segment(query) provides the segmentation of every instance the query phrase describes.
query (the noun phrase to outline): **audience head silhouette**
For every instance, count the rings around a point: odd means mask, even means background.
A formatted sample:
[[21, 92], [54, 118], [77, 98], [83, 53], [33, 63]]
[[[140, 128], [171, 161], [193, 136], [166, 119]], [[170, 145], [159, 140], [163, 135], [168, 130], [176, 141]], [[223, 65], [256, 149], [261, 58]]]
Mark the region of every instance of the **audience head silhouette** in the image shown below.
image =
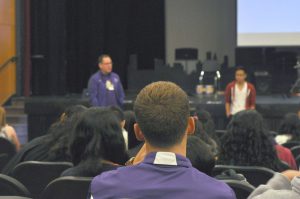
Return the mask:
[[188, 96], [186, 94], [180, 87], [173, 83], [169, 82], [161, 82], [163, 81], [153, 83], [147, 86], [140, 91], [134, 104], [134, 111], [136, 115], [137, 124], [135, 126], [135, 130], [137, 137], [141, 140], [145, 140], [146, 144], [154, 148], [165, 149], [171, 148], [176, 145], [186, 144], [186, 135], [194, 132], [194, 120], [190, 117]]

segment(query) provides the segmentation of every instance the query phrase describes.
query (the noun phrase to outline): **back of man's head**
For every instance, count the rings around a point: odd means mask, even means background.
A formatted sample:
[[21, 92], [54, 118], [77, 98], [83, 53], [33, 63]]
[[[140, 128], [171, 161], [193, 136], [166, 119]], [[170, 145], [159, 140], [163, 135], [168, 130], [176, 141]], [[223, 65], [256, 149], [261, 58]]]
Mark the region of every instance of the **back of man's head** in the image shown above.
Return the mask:
[[136, 119], [139, 126], [147, 142], [151, 145], [155, 147], [166, 148], [171, 147], [181, 142], [185, 133], [188, 124], [189, 112], [189, 103], [188, 98], [186, 94], [180, 87], [173, 83], [160, 81], [150, 84], [144, 88], [140, 91], [134, 104], [134, 111], [136, 115]]

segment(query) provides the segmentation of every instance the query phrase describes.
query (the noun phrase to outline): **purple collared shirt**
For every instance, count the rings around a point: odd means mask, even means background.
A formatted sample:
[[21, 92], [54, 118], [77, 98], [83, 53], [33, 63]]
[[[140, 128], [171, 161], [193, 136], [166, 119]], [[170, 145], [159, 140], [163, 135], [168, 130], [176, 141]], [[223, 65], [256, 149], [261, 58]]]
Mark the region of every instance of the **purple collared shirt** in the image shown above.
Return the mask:
[[124, 92], [119, 76], [115, 73], [111, 73], [107, 75], [105, 75], [99, 71], [95, 73], [94, 73], [89, 80], [88, 87], [88, 89], [90, 97], [90, 102], [92, 106], [105, 106], [103, 107], [112, 106], [118, 106], [122, 108], [125, 95]]
[[124, 198], [146, 198], [152, 199], [156, 198], [163, 199], [191, 199], [195, 198], [200, 199], [236, 199], [235, 194], [231, 188], [226, 184], [208, 176], [192, 167], [190, 161], [184, 157], [173, 153], [165, 152], [149, 153], [141, 164], [133, 166], [121, 167], [114, 171], [105, 172], [94, 178], [91, 184], [91, 199]]

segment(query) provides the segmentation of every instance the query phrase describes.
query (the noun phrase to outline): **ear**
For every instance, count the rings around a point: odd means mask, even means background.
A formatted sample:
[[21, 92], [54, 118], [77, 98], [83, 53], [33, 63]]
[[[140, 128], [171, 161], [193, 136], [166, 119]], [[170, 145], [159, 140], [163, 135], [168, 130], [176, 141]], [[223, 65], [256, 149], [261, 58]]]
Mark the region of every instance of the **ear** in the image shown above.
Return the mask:
[[98, 64], [99, 69], [103, 68], [101, 67], [101, 63], [98, 63]]
[[137, 140], [141, 141], [145, 141], [145, 138], [138, 124], [136, 122], [134, 125], [134, 129], [135, 135], [137, 139]]
[[194, 117], [189, 117], [188, 121], [188, 125], [186, 130], [186, 134], [189, 135], [193, 135], [195, 131], [195, 122]]

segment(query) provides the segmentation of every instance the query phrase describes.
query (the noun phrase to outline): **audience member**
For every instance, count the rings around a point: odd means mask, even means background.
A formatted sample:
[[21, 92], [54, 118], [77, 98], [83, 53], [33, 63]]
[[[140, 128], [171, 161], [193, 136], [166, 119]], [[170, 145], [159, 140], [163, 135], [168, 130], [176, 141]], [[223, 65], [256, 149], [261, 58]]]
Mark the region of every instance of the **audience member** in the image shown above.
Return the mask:
[[189, 103], [187, 95], [183, 90], [173, 83], [167, 82], [156, 82], [145, 87], [138, 95], [134, 105], [137, 122], [134, 127], [136, 135], [139, 140], [145, 140], [145, 144], [142, 148], [136, 161], [137, 165], [118, 168], [117, 170], [105, 172], [94, 178], [91, 184], [91, 198], [97, 199], [102, 198], [170, 198], [174, 199], [179, 198], [206, 198], [215, 199], [235, 198], [234, 192], [224, 183], [212, 178], [192, 167], [191, 163], [186, 157], [186, 152], [187, 136], [194, 133], [194, 118], [189, 116]]
[[122, 131], [123, 136], [124, 138], [126, 150], [128, 150], [128, 133], [124, 127], [125, 127], [126, 123], [124, 113], [119, 107], [115, 106], [110, 106], [109, 109], [115, 114], [118, 119], [119, 120]]
[[14, 128], [11, 126], [7, 124], [6, 119], [6, 112], [4, 108], [2, 107], [0, 107], [0, 137], [2, 137], [12, 142], [15, 145], [17, 152], [20, 148], [20, 143], [17, 135]]
[[127, 159], [125, 148], [125, 144], [120, 125], [119, 120], [111, 110], [106, 108], [98, 108], [94, 107], [87, 110], [80, 118], [74, 129], [74, 130], [70, 139], [70, 153], [74, 167], [66, 170], [62, 174], [62, 176], [74, 176], [93, 177], [105, 171], [116, 169], [119, 165], [116, 163], [124, 164]]
[[300, 172], [298, 171], [289, 170], [282, 173], [276, 173], [272, 179], [270, 179], [266, 185], [261, 185], [253, 191], [251, 195], [247, 198], [250, 199], [284, 199], [282, 198], [291, 199], [299, 199], [300, 197]]
[[219, 158], [219, 164], [235, 165], [240, 166], [260, 166], [269, 168], [275, 171], [282, 171], [289, 168], [281, 162], [278, 158], [273, 144], [270, 140], [267, 132], [264, 127], [263, 120], [262, 116], [258, 112], [254, 110], [246, 110], [240, 112], [233, 116], [233, 117], [227, 128], [227, 133], [222, 137], [221, 142], [221, 153]]
[[213, 139], [208, 135], [203, 127], [201, 122], [198, 119], [194, 118], [195, 122], [195, 131], [194, 135], [198, 137], [203, 141], [210, 147], [211, 151], [215, 157], [216, 156], [219, 154], [219, 147], [214, 139]]
[[142, 142], [138, 140], [137, 139], [134, 132], [134, 125], [136, 122], [136, 120], [135, 115], [133, 111], [124, 111], [125, 121], [125, 127], [124, 127], [128, 133], [128, 148], [131, 149], [141, 144]]
[[204, 110], [199, 107], [198, 106], [195, 115], [197, 118], [201, 123], [205, 132], [219, 144], [219, 139], [216, 133], [215, 128], [215, 124], [211, 115], [208, 111]]
[[211, 148], [203, 141], [198, 137], [196, 136], [188, 136], [187, 143], [187, 151], [186, 155], [189, 160], [190, 160], [193, 167], [206, 174], [210, 176], [212, 175], [212, 171], [215, 165], [215, 157], [211, 150]]
[[71, 159], [68, 153], [68, 140], [72, 131], [73, 127], [77, 121], [81, 113], [85, 111], [86, 107], [78, 105], [68, 107], [65, 111], [61, 116], [59, 120], [50, 127], [47, 134], [34, 139], [23, 146], [21, 150], [12, 158], [4, 168], [2, 172], [7, 175], [11, 175], [11, 173], [15, 166], [20, 163], [26, 161], [70, 161]]
[[285, 115], [284, 118], [281, 123], [278, 131], [279, 135], [276, 138], [276, 140], [278, 144], [282, 144], [291, 141], [296, 141], [300, 143], [300, 120], [297, 114], [293, 113], [289, 113]]

